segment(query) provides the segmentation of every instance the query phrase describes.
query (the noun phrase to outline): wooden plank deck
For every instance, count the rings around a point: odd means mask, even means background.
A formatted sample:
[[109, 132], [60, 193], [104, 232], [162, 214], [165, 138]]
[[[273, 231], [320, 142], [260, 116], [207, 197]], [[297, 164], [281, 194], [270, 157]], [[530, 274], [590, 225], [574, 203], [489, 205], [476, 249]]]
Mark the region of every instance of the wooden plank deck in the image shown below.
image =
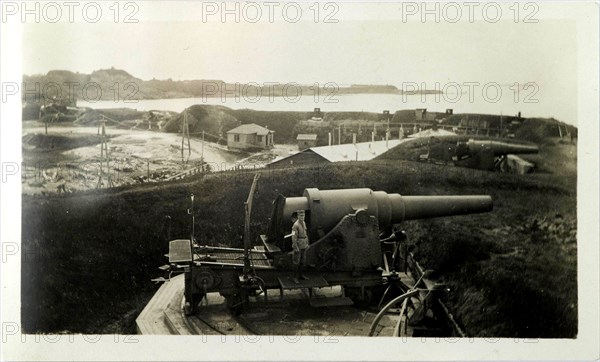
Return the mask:
[[233, 318], [227, 309], [224, 298], [217, 293], [209, 293], [208, 298], [202, 301], [201, 310], [194, 316], [186, 317], [183, 312], [184, 290], [184, 274], [175, 277], [164, 283], [136, 319], [137, 334], [150, 335], [208, 335], [231, 334], [253, 334]]
[[292, 276], [284, 277], [278, 277], [278, 280], [282, 289], [288, 289], [311, 288], [317, 288], [326, 287], [330, 284], [321, 276], [311, 275], [310, 279], [306, 280], [302, 279], [298, 279], [299, 283], [295, 283]]
[[[184, 283], [183, 275], [179, 275], [162, 285], [153, 298], [136, 320], [138, 334], [161, 335], [251, 335], [255, 334], [321, 336], [366, 336], [371, 322], [377, 312], [372, 310], [367, 311], [344, 305], [327, 308], [310, 307], [311, 299], [304, 289], [287, 289], [285, 299], [271, 298], [266, 302], [262, 296], [252, 298], [248, 307], [240, 317], [233, 317], [228, 311], [224, 298], [217, 293], [209, 293], [208, 298], [202, 301], [199, 312], [193, 316], [186, 317], [182, 310]], [[343, 299], [341, 287], [333, 286], [314, 290], [313, 299], [319, 303], [328, 303], [324, 299], [335, 301]], [[380, 335], [391, 336], [398, 317], [393, 314], [388, 314], [382, 319], [379, 329]]]
[[[224, 298], [217, 293], [211, 293], [202, 301], [197, 315], [186, 317], [183, 312], [184, 275], [179, 275], [164, 283], [136, 320], [137, 333], [149, 335], [242, 335], [263, 334], [286, 335], [311, 335], [366, 336], [371, 322], [375, 316], [377, 310], [361, 310], [343, 303], [337, 306], [333, 306], [344, 299], [340, 286], [331, 286], [314, 289], [314, 294], [305, 292], [313, 289], [302, 285], [285, 290], [285, 298], [269, 298], [265, 301], [264, 296], [250, 297], [250, 303], [241, 316], [235, 317], [228, 311]], [[391, 336], [398, 317], [392, 313], [383, 317], [378, 331], [380, 335]], [[311, 284], [322, 284], [316, 280], [312, 280]], [[322, 308], [331, 303], [331, 308]]]
[[171, 279], [162, 285], [151, 300], [142, 311], [136, 320], [136, 328], [138, 334], [155, 335], [166, 335], [173, 334], [172, 329], [165, 319], [165, 309], [169, 307], [172, 302], [179, 300], [180, 303], [183, 294], [184, 286], [184, 275], [182, 274]]

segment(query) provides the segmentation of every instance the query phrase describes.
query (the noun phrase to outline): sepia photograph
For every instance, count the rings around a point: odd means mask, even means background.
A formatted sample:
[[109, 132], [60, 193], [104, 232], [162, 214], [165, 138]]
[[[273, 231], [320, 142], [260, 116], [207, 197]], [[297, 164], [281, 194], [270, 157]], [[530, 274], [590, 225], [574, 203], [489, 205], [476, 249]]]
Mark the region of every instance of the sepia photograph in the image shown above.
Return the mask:
[[2, 1], [2, 30], [2, 328], [2, 360], [599, 360], [598, 120], [598, 2], [382, 2], [48, 1]]

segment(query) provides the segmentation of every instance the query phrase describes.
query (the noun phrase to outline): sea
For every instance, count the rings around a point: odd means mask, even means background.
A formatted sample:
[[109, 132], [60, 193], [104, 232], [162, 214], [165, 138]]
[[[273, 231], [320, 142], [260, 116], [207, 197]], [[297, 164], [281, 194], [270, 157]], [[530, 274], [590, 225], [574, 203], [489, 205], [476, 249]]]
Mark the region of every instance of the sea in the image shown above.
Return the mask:
[[298, 111], [311, 112], [317, 107], [323, 112], [369, 112], [382, 113], [385, 109], [393, 113], [398, 110], [424, 108], [432, 112], [444, 112], [450, 108], [455, 113], [471, 113], [513, 116], [520, 112], [522, 117], [527, 118], [535, 117], [552, 118], [577, 126], [577, 97], [567, 97], [559, 93], [549, 94], [537, 89], [516, 89], [512, 85], [486, 89], [487, 94], [481, 90], [436, 94], [415, 94], [411, 95], [393, 94], [311, 94], [307, 95], [297, 94], [287, 97], [274, 97], [264, 96], [252, 97], [228, 95], [221, 97], [153, 99], [144, 100], [90, 101], [79, 100], [77, 106], [97, 109], [116, 108], [130, 108], [142, 111], [158, 110], [180, 112], [193, 105], [203, 104], [208, 105], [220, 105], [235, 109], [249, 109], [265, 111]]

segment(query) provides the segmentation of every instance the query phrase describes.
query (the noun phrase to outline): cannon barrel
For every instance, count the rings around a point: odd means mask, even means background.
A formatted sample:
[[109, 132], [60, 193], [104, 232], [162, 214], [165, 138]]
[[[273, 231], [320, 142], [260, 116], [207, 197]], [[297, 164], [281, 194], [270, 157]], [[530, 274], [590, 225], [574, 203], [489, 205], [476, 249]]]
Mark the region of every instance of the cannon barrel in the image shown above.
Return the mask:
[[406, 220], [410, 220], [488, 212], [493, 209], [492, 197], [485, 195], [451, 196], [402, 196], [396, 193], [389, 194], [382, 191], [373, 191], [367, 188], [352, 189], [322, 190], [314, 188], [305, 189], [302, 197], [291, 197], [283, 199], [283, 205], [277, 208], [280, 214], [271, 220], [277, 223], [286, 230], [291, 229], [291, 214], [298, 210], [307, 210], [307, 222], [311, 238], [320, 237], [335, 227], [342, 218], [359, 210], [365, 210], [368, 214], [377, 218], [381, 229]]
[[500, 141], [478, 141], [470, 139], [467, 144], [469, 152], [472, 156], [484, 150], [489, 150], [493, 152], [494, 156], [500, 156], [510, 154], [527, 154], [538, 153], [538, 147], [534, 145], [518, 144], [509, 143]]
[[492, 210], [493, 204], [491, 196], [485, 195], [466, 195], [464, 196], [403, 196], [402, 200], [404, 204], [404, 220], [422, 219], [429, 218], [469, 214], [488, 212]]

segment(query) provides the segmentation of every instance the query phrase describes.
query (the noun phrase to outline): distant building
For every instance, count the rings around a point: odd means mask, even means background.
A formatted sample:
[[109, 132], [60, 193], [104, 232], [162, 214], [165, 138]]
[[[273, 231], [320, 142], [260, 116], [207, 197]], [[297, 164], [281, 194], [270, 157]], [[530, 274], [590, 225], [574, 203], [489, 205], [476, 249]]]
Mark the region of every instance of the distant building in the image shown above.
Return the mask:
[[264, 127], [254, 124], [244, 124], [227, 132], [227, 145], [229, 149], [246, 150], [268, 149], [273, 147], [273, 138], [274, 132]]
[[312, 116], [310, 120], [315, 121], [322, 121], [323, 119], [323, 114], [320, 109], [321, 108], [314, 108], [314, 110]]
[[308, 148], [313, 147], [315, 147], [317, 143], [317, 134], [298, 134], [297, 138], [298, 146], [298, 150], [301, 151]]
[[419, 109], [415, 109], [415, 119], [418, 121], [430, 121], [434, 120], [439, 116], [437, 115], [442, 116], [442, 117], [446, 115], [446, 113], [442, 114], [437, 112], [428, 112], [426, 108], [417, 108]]

